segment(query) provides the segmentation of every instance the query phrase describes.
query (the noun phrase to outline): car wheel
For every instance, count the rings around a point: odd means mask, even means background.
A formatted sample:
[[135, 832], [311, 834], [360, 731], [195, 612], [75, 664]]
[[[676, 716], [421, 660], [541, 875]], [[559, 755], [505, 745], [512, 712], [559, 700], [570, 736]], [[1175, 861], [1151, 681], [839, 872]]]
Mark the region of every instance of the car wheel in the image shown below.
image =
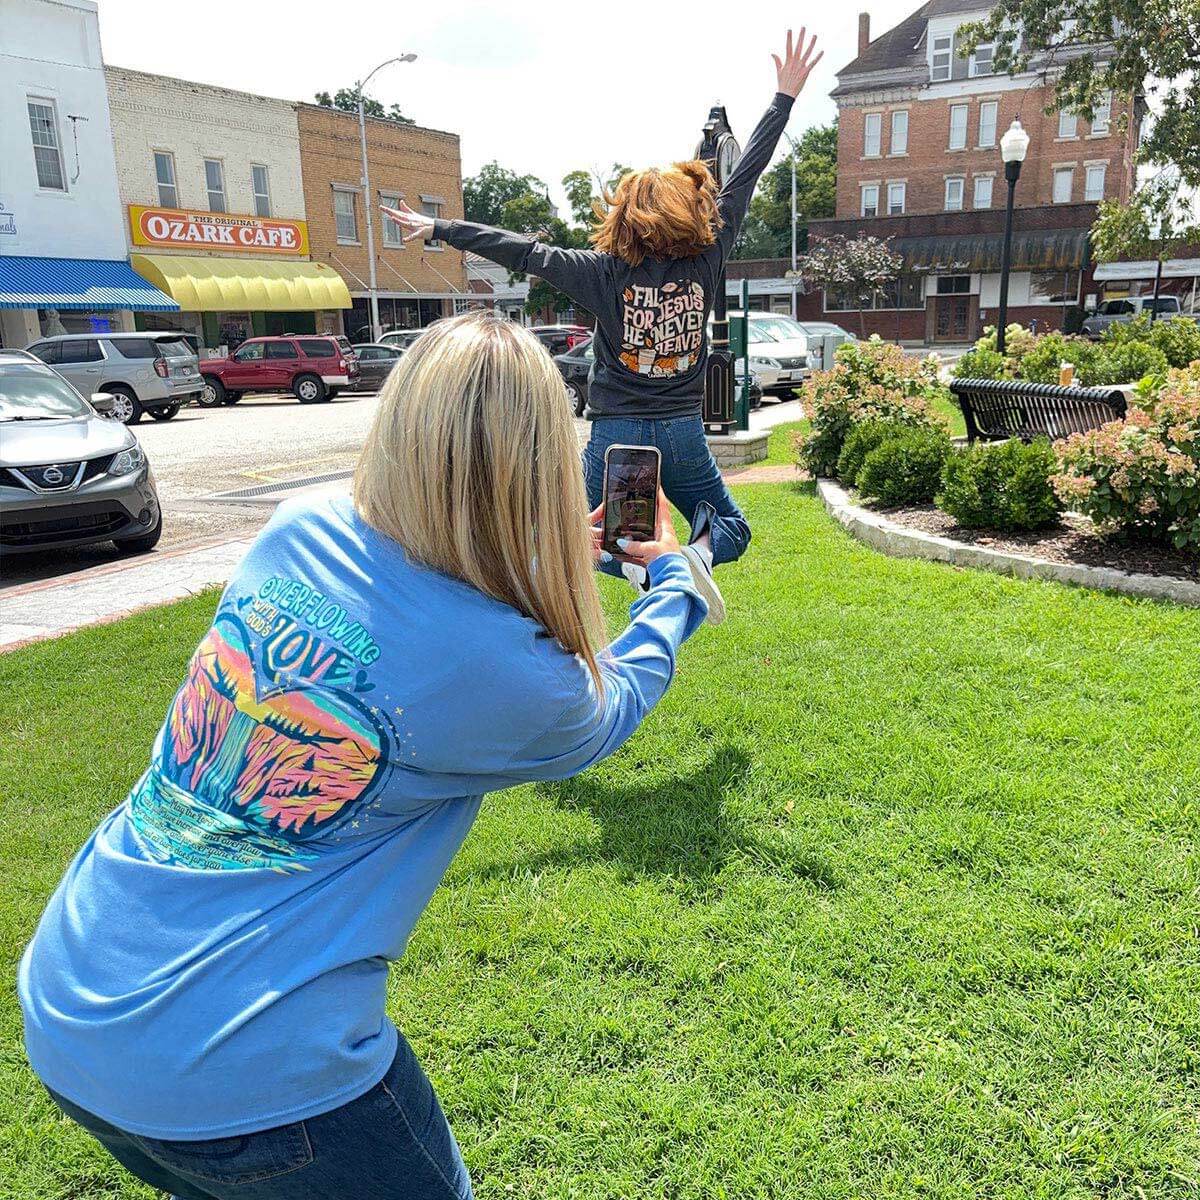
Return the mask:
[[204, 380], [204, 386], [198, 397], [199, 404], [205, 407], [215, 407], [223, 404], [227, 395], [226, 389], [220, 379], [214, 376], [205, 375]]
[[125, 554], [138, 554], [145, 553], [153, 549], [161, 538], [162, 528], [162, 515], [160, 510], [155, 525], [144, 534], [137, 536], [115, 540], [114, 544], [119, 552]]
[[341, 389], [330, 387], [327, 392], [326, 399], [331, 401], [339, 395]]
[[231, 406], [235, 405], [242, 399], [243, 393], [237, 392], [226, 391], [223, 399], [222, 404], [226, 406]]
[[180, 410], [181, 405], [177, 402], [164, 405], [148, 406], [145, 411], [156, 421], [167, 421], [172, 419], [177, 415]]
[[567, 393], [570, 397], [575, 417], [582, 417], [586, 407], [586, 395], [581, 385], [575, 382], [566, 382]]
[[315, 403], [320, 402], [326, 398], [326, 386], [319, 376], [304, 374], [295, 379], [292, 389], [294, 394], [301, 403]]
[[114, 385], [103, 389], [114, 397], [113, 418], [127, 425], [132, 425], [139, 421], [143, 413], [143, 409], [135, 394], [128, 388], [122, 385]]

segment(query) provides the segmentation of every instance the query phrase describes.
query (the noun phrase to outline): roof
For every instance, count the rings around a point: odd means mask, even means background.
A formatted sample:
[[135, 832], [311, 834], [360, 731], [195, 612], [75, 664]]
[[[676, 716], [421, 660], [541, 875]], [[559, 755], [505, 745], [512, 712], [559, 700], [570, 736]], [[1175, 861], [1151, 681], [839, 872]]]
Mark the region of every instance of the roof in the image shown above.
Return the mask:
[[[891, 243], [892, 249], [903, 256], [906, 269], [917, 271], [996, 271], [1001, 269], [1003, 236], [999, 234], [977, 234], [953, 237], [939, 236], [899, 237]], [[1076, 270], [1086, 265], [1088, 254], [1088, 231], [1076, 229], [1022, 231], [1013, 236], [1011, 267], [1015, 270]]]
[[856, 74], [925, 65], [924, 48], [917, 48], [930, 15], [929, 10], [936, 4], [954, 3], [956, 0], [927, 0], [929, 1], [894, 27], [873, 40], [864, 52], [836, 74], [840, 77], [845, 74]]

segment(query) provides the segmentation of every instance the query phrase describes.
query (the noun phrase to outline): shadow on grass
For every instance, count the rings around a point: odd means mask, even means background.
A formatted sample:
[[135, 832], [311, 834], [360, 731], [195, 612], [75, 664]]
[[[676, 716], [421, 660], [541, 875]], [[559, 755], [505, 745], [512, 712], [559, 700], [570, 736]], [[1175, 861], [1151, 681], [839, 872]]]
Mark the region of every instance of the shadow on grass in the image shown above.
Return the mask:
[[753, 829], [729, 812], [727, 801], [749, 776], [750, 760], [744, 750], [729, 744], [714, 746], [705, 762], [690, 772], [639, 785], [636, 774], [625, 783], [613, 785], [592, 771], [560, 783], [541, 785], [538, 790], [564, 809], [589, 811], [600, 829], [596, 838], [537, 854], [521, 861], [490, 864], [478, 873], [484, 877], [510, 876], [514, 871], [534, 871], [596, 863], [613, 864], [632, 875], [668, 876], [703, 883], [716, 877], [732, 858], [747, 862], [761, 872], [786, 876], [826, 891], [840, 885], [827, 861], [796, 846], [786, 830]]

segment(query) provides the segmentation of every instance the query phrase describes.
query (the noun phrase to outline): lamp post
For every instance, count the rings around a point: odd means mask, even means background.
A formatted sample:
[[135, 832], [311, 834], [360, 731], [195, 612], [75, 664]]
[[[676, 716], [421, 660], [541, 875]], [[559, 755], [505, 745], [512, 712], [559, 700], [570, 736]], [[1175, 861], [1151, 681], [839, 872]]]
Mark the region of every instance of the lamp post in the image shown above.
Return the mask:
[[795, 139], [785, 132], [783, 136], [787, 139], [791, 152], [790, 158], [791, 170], [791, 194], [790, 213], [791, 235], [791, 271], [789, 277], [791, 281], [791, 316], [794, 321], [797, 317], [797, 188], [796, 159], [798, 148]]
[[1002, 255], [997, 336], [997, 349], [1000, 354], [1005, 353], [1005, 337], [1006, 333], [1012, 232], [1015, 189], [1029, 145], [1029, 136], [1023, 128], [1019, 119], [1015, 119], [1000, 141], [1001, 156], [1005, 166], [1005, 176], [1007, 183], [1007, 196], [1005, 226]]
[[360, 137], [362, 174], [361, 183], [364, 199], [364, 216], [367, 232], [367, 244], [369, 260], [369, 304], [372, 341], [378, 341], [381, 335], [379, 319], [376, 268], [373, 227], [374, 218], [370, 187], [364, 105], [364, 94], [366, 85], [375, 74], [388, 65], [416, 61], [416, 53], [408, 53], [385, 61], [376, 66], [358, 86], [358, 116]]

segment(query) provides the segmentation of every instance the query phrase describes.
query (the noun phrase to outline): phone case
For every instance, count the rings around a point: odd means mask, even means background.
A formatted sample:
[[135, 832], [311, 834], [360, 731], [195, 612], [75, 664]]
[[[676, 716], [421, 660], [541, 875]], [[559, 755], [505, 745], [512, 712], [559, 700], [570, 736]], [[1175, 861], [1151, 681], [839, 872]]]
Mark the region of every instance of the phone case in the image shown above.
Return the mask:
[[[612, 454], [617, 451], [634, 451], [651, 454], [655, 457], [655, 488], [652, 500], [651, 527], [656, 529], [658, 514], [658, 489], [661, 478], [661, 453], [657, 447], [651, 446], [620, 444], [614, 444], [609, 446], [605, 452], [605, 466], [602, 495], [606, 503], [609, 495], [609, 461]], [[610, 540], [610, 533], [606, 511], [602, 548], [619, 557], [620, 552], [614, 540]]]

